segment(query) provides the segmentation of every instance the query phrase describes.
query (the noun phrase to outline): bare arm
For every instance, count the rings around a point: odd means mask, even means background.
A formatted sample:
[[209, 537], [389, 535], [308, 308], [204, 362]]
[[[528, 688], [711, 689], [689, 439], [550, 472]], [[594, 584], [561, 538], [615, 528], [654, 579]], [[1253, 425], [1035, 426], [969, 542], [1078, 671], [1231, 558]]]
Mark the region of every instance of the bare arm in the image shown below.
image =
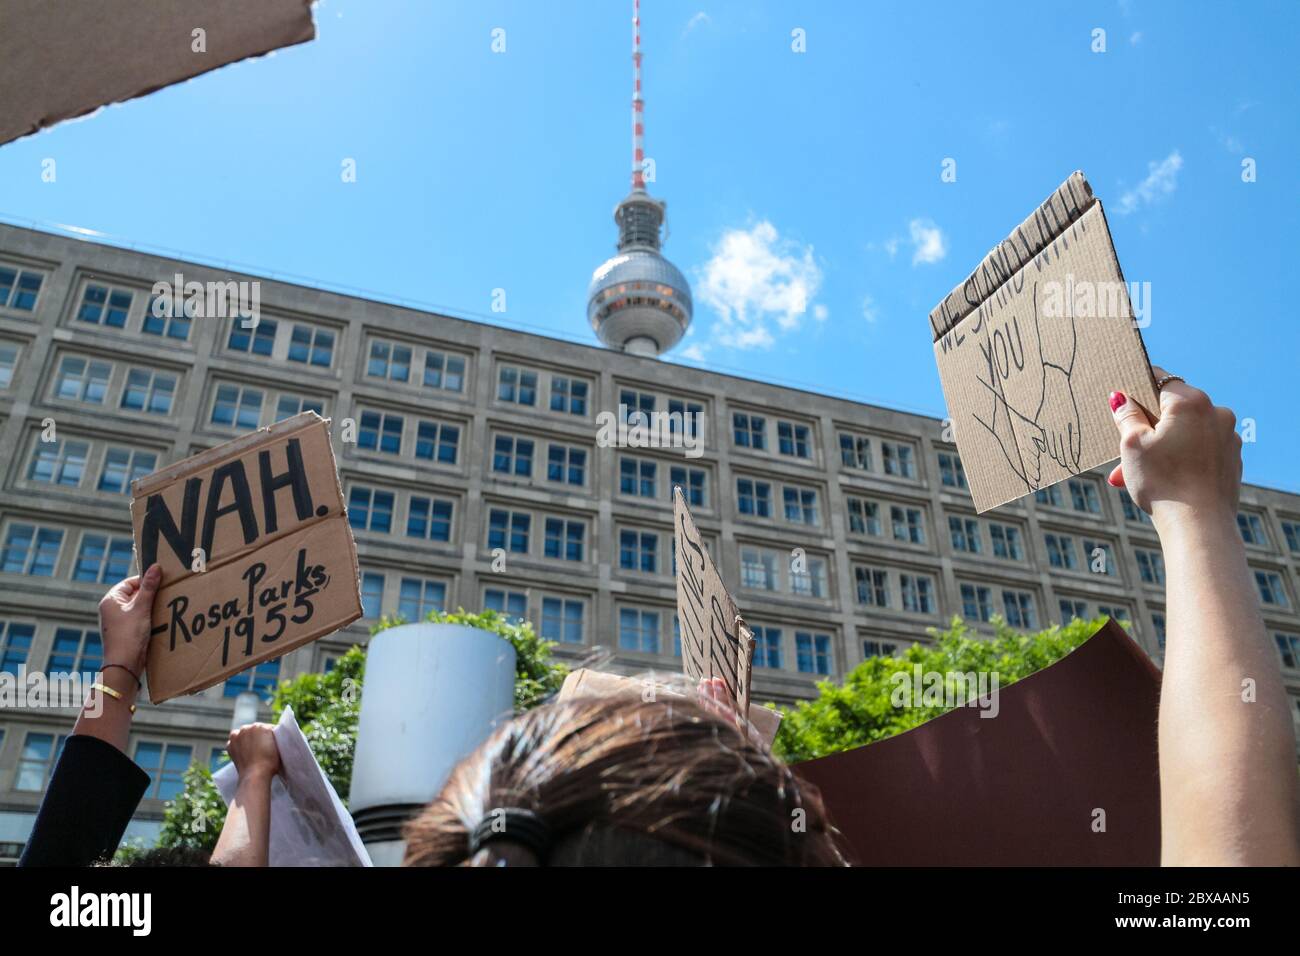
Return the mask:
[[1159, 716], [1159, 758], [1163, 865], [1298, 865], [1296, 739], [1277, 661], [1269, 646], [1236, 521], [1241, 469], [1241, 445], [1232, 411], [1214, 406], [1203, 392], [1175, 381], [1161, 391], [1161, 419], [1154, 428], [1138, 405], [1126, 399], [1113, 409], [1121, 435], [1121, 463], [1112, 474], [1111, 483], [1126, 486], [1137, 504], [1151, 514], [1162, 544], [1166, 569], [1167, 643]]
[[232, 732], [227, 748], [239, 774], [237, 791], [229, 806], [223, 828], [211, 858], [211, 864], [230, 867], [264, 867], [268, 866], [271, 790], [273, 778], [280, 768], [279, 754], [271, 726], [266, 724], [251, 724]]

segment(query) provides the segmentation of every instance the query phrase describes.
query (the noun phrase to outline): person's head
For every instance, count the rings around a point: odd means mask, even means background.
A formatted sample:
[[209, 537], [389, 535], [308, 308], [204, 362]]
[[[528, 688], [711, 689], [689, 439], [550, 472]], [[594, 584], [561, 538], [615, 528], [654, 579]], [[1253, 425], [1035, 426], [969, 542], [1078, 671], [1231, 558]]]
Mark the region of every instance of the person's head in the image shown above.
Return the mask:
[[455, 768], [439, 796], [406, 826], [406, 865], [840, 865], [844, 863], [817, 789], [797, 779], [783, 763], [728, 722], [684, 699], [649, 702], [612, 698], [592, 698], [544, 705], [513, 719]]

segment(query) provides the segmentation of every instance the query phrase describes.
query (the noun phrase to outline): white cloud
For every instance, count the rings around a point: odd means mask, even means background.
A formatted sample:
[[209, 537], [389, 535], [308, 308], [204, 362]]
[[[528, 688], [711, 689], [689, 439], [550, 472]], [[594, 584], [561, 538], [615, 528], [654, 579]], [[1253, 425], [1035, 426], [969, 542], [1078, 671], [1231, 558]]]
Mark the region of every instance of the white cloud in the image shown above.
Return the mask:
[[930, 220], [916, 218], [911, 221], [909, 225], [911, 239], [914, 249], [912, 265], [937, 263], [947, 255], [947, 242], [940, 228]]
[[1143, 38], [1143, 33], [1140, 31], [1135, 31], [1130, 35], [1129, 40], [1130, 44], [1135, 46], [1139, 44]]
[[771, 222], [762, 221], [747, 229], [738, 228], [727, 230], [713, 249], [713, 256], [699, 272], [698, 298], [715, 312], [718, 319], [713, 328], [713, 336], [720, 344], [741, 349], [770, 347], [775, 341], [774, 332], [791, 332], [798, 328], [803, 317], [811, 308], [814, 318], [820, 321], [828, 315], [826, 307], [811, 304], [822, 282], [822, 272], [815, 260], [812, 246], [781, 238]]
[[680, 354], [681, 357], [688, 360], [703, 362], [705, 357], [705, 347], [698, 343], [694, 343], [681, 350]]
[[862, 304], [862, 313], [865, 320], [869, 323], [874, 324], [879, 317], [879, 311], [877, 306], [873, 299], [870, 295], [865, 295]]
[[683, 36], [690, 34], [696, 27], [705, 25], [711, 22], [711, 18], [705, 11], [699, 11], [692, 16], [688, 21], [683, 31]]
[[812, 311], [814, 319], [820, 322], [825, 320], [829, 315], [829, 310], [824, 304], [815, 304]]
[[1177, 174], [1184, 164], [1179, 152], [1176, 148], [1171, 154], [1162, 160], [1148, 162], [1149, 171], [1146, 178], [1134, 188], [1123, 194], [1119, 201], [1118, 208], [1119, 214], [1126, 215], [1132, 213], [1142, 206], [1151, 204], [1174, 193], [1177, 186]]

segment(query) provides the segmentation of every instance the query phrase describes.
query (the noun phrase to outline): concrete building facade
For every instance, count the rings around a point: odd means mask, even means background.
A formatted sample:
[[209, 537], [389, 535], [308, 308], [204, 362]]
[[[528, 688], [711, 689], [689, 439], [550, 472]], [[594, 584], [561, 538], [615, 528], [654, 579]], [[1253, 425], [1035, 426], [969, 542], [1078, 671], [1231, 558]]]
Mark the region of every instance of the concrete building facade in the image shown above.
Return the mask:
[[[251, 429], [311, 407], [334, 420], [335, 449], [360, 557], [367, 620], [199, 694], [154, 707], [142, 703], [132, 725], [131, 754], [153, 779], [131, 834], [150, 838], [187, 765], [219, 761], [239, 690], [267, 695], [278, 680], [325, 668], [352, 644], [367, 641], [367, 621], [382, 612], [417, 617], [433, 608], [490, 607], [528, 618], [574, 662], [607, 647], [622, 671], [675, 668], [671, 489], [682, 485], [723, 574], [757, 633], [754, 697], [786, 704], [813, 696], [817, 679], [840, 677], [869, 655], [899, 651], [956, 615], [983, 622], [996, 613], [1026, 630], [1101, 612], [1129, 621], [1132, 634], [1158, 661], [1164, 642], [1163, 562], [1151, 522], [1097, 470], [981, 517], [974, 512], [956, 451], [935, 419], [590, 346], [8, 225], [0, 225], [0, 446], [6, 450], [0, 497], [0, 670], [89, 671], [98, 665], [97, 603], [109, 584], [132, 571], [129, 480]], [[1239, 520], [1265, 617], [1296, 713], [1300, 715], [1300, 496], [1246, 485]], [[0, 710], [0, 862], [16, 860], [74, 710], [3, 706]], [[232, 316], [153, 316], [150, 288], [179, 274], [189, 283], [260, 282], [260, 320], [253, 330]], [[618, 414], [677, 412], [696, 417], [703, 454], [689, 458], [681, 448], [632, 448], [602, 440], [602, 413]], [[354, 423], [356, 442], [342, 441], [344, 419]]]

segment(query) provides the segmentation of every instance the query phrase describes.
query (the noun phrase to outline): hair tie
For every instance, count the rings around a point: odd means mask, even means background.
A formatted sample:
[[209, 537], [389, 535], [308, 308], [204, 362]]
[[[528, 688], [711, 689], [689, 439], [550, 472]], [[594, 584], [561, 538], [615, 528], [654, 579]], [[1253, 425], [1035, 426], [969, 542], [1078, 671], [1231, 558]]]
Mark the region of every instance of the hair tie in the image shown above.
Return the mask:
[[471, 857], [493, 840], [503, 840], [519, 844], [527, 848], [540, 860], [545, 860], [550, 844], [550, 828], [540, 816], [528, 809], [509, 807], [498, 807], [487, 812], [469, 834], [469, 852]]

